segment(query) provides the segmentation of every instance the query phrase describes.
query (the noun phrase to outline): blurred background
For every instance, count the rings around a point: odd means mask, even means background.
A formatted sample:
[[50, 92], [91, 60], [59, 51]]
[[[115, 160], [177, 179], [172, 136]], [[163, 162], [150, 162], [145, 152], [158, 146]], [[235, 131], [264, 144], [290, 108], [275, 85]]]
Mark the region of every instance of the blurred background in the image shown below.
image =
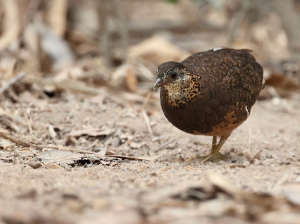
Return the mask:
[[[41, 98], [56, 96], [66, 91], [99, 94], [100, 89], [122, 99], [137, 102], [143, 102], [143, 98], [148, 94], [155, 80], [157, 66], [163, 62], [172, 60], [179, 61], [193, 53], [221, 46], [252, 49], [256, 58], [263, 66], [267, 85], [272, 86], [271, 90], [264, 90], [260, 98], [287, 96], [289, 91], [299, 89], [300, 19], [300, 0], [150, 0], [2, 0], [0, 4], [1, 23], [0, 28], [0, 63], [1, 91], [5, 97], [17, 102], [35, 97]], [[25, 97], [21, 98], [25, 90]]]

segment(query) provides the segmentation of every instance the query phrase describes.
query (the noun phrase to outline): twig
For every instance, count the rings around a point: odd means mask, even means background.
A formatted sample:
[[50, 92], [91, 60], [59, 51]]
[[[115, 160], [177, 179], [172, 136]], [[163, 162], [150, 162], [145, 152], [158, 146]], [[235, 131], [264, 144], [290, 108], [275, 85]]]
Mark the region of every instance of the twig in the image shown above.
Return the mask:
[[176, 140], [174, 139], [162, 145], [155, 150], [156, 151], [158, 151], [162, 149], [168, 145], [174, 142]]
[[0, 161], [1, 160], [9, 161], [13, 159], [9, 158], [0, 157]]
[[25, 116], [26, 118], [26, 122], [31, 135], [37, 142], [41, 142], [43, 144], [45, 143], [41, 140], [37, 139], [38, 138], [34, 136], [32, 130], [30, 122], [31, 124], [31, 114], [30, 116], [31, 111], [30, 109], [28, 114], [29, 118], [29, 120], [27, 116]]
[[[63, 146], [49, 145], [39, 145], [35, 143], [31, 143], [31, 144], [37, 146], [35, 147], [44, 148], [51, 148], [66, 151], [76, 152], [81, 153], [91, 154], [95, 154], [95, 152], [87, 151], [88, 150], [83, 150], [72, 148], [67, 147]], [[0, 133], [0, 137], [2, 137], [11, 141], [18, 145], [20, 145], [24, 147], [30, 147], [30, 144], [20, 140], [8, 134], [1, 132]]]
[[213, 154], [210, 154], [209, 156], [204, 159], [204, 160], [200, 162], [200, 164], [204, 164], [205, 163], [211, 158]]
[[7, 90], [8, 88], [20, 80], [24, 77], [26, 73], [25, 72], [21, 72], [17, 74], [18, 75], [14, 77], [5, 84], [7, 85], [2, 86], [0, 89], [0, 94]]
[[30, 144], [29, 144], [18, 139], [10, 135], [3, 132], [0, 132], [0, 137], [2, 137], [11, 141], [17, 144], [18, 145], [20, 145], [24, 147], [30, 147]]
[[143, 103], [142, 108], [142, 114], [144, 118], [147, 128], [150, 134], [153, 135], [153, 133], [151, 127], [149, 118], [145, 110], [146, 107], [149, 101], [151, 96], [151, 92], [148, 92], [148, 93]]
[[164, 155], [159, 155], [151, 157], [134, 157], [130, 156], [116, 155], [105, 155], [105, 157], [119, 158], [123, 159], [134, 160], [142, 160], [153, 161], [162, 156]]
[[86, 150], [92, 149], [93, 147], [99, 143], [99, 139], [96, 139], [92, 144], [85, 149]]
[[146, 112], [144, 111], [146, 110], [142, 110], [142, 114], [144, 118], [147, 128], [150, 134], [153, 135], [153, 133], [150, 125], [150, 121], [148, 116]]
[[63, 146], [49, 145], [37, 145], [37, 147], [44, 148], [51, 148], [60, 150], [65, 151], [75, 152], [79, 153], [94, 154], [96, 153], [94, 152], [92, 152], [90, 151], [77, 149]]
[[151, 92], [148, 92], [146, 97], [144, 101], [142, 106], [142, 110], [146, 110], [145, 109], [149, 101], [151, 96]]

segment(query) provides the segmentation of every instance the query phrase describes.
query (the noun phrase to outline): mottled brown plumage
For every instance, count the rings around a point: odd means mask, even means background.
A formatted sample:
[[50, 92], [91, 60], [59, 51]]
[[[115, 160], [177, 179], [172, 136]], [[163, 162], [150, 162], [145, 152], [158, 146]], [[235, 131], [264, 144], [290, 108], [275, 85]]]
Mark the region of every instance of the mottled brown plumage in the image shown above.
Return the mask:
[[[263, 85], [263, 72], [262, 68], [256, 61], [254, 57], [250, 54], [251, 50], [238, 50], [226, 48], [218, 48], [208, 51], [194, 54], [184, 60], [180, 63], [176, 62], [165, 62], [158, 67], [158, 77], [154, 89], [161, 87], [160, 98], [163, 111], [167, 119], [176, 127], [183, 131], [191, 134], [213, 136], [213, 143], [211, 152], [207, 158], [212, 158], [217, 161], [220, 157], [219, 150], [234, 129], [243, 123], [249, 115], [252, 107], [256, 101]], [[222, 137], [217, 145], [216, 141], [216, 136]]]

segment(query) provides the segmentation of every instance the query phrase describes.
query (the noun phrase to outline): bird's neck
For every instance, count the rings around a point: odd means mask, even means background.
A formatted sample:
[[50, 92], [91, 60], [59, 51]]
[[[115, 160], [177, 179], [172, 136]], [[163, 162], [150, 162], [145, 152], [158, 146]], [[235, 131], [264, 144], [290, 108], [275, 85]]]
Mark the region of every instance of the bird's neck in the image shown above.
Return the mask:
[[173, 108], [183, 108], [187, 102], [186, 101], [186, 95], [184, 90], [177, 88], [167, 88], [167, 97], [168, 105]]
[[176, 83], [169, 85], [164, 86], [166, 89], [166, 96], [168, 103], [169, 106], [175, 109], [176, 108], [184, 108], [187, 102], [192, 101], [194, 100], [199, 93], [197, 90], [195, 82], [192, 80], [187, 78], [181, 83]]

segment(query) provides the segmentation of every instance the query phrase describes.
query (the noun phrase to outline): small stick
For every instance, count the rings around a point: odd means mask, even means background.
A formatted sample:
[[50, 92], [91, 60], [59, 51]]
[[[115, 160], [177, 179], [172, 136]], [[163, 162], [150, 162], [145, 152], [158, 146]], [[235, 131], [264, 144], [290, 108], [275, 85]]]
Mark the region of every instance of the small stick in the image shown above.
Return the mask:
[[1, 160], [9, 161], [13, 159], [9, 158], [0, 157], [0, 161]]
[[93, 148], [93, 147], [99, 143], [99, 139], [96, 139], [92, 144], [85, 149], [85, 150], [89, 150]]
[[153, 135], [153, 133], [151, 127], [149, 118], [145, 110], [146, 107], [149, 101], [151, 96], [151, 92], [148, 92], [148, 93], [143, 103], [142, 108], [142, 114], [144, 118], [147, 128], [150, 134]]
[[2, 137], [11, 141], [12, 142], [17, 143], [15, 144], [20, 145], [24, 147], [30, 147], [30, 144], [29, 144], [18, 139], [10, 135], [3, 132], [0, 132], [0, 137]]
[[209, 155], [209, 156], [199, 163], [202, 164], [203, 164], [209, 160], [212, 156], [212, 154]]
[[21, 72], [17, 74], [18, 75], [14, 77], [5, 84], [7, 85], [2, 86], [0, 89], [0, 94], [7, 90], [8, 88], [20, 80], [24, 77], [26, 73], [25, 72]]
[[31, 114], [30, 116], [31, 110], [29, 110], [29, 115], [28, 113], [29, 118], [29, 120], [27, 116], [25, 116], [27, 125], [31, 135], [37, 142], [41, 142], [43, 144], [45, 143], [41, 140], [37, 139], [38, 138], [34, 136], [32, 130], [30, 123], [31, 123]]
[[147, 128], [150, 134], [153, 135], [153, 133], [151, 127], [149, 118], [146, 112], [144, 111], [146, 110], [142, 110], [142, 114], [144, 118]]
[[82, 153], [91, 154], [95, 154], [95, 152], [87, 151], [88, 150], [83, 150], [72, 148], [67, 147], [63, 146], [49, 145], [37, 145], [37, 147], [46, 148], [51, 148], [60, 150], [65, 151], [75, 152]]
[[152, 161], [164, 155], [160, 155], [151, 157], [134, 157], [130, 156], [116, 155], [105, 155], [105, 157], [118, 158], [132, 160], [143, 160]]
[[174, 139], [162, 145], [155, 150], [156, 151], [158, 151], [162, 149], [168, 145], [174, 142], [176, 140]]
[[151, 92], [148, 92], [146, 97], [145, 98], [145, 99], [142, 106], [142, 110], [146, 110], [145, 109], [149, 101], [151, 96]]

